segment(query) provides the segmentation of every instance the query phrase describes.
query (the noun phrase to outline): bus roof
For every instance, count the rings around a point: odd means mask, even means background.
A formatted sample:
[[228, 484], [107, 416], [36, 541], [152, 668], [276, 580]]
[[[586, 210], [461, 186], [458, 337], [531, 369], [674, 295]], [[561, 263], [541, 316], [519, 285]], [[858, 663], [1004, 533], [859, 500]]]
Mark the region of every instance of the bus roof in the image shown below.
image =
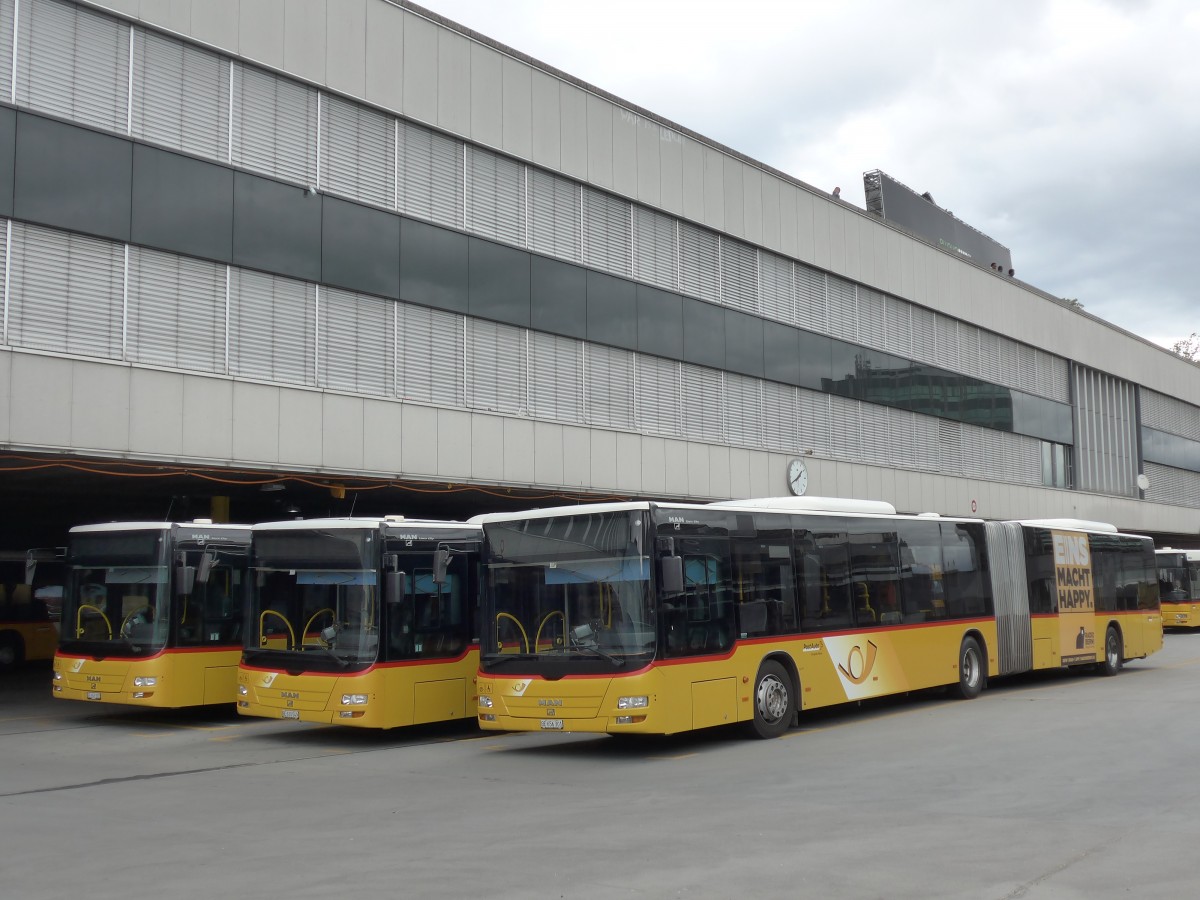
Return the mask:
[[252, 531], [279, 531], [320, 529], [325, 530], [345, 529], [350, 530], [378, 529], [384, 527], [424, 529], [461, 529], [472, 527], [470, 523], [454, 521], [438, 520], [411, 519], [400, 516], [387, 516], [383, 517], [357, 517], [335, 518], [293, 519], [258, 523], [253, 526]]
[[804, 512], [811, 511], [855, 513], [873, 515], [898, 515], [895, 507], [890, 503], [883, 501], [809, 496], [784, 496], [741, 500], [718, 501], [707, 505], [715, 507], [729, 507], [759, 509], [787, 512]]
[[101, 523], [75, 526], [70, 529], [70, 533], [96, 533], [130, 531], [171, 530], [178, 527], [198, 528], [209, 527], [216, 529], [241, 530], [248, 530], [252, 527], [244, 524], [214, 523], [209, 520], [200, 519], [189, 522], [153, 522], [137, 521]]
[[1109, 523], [1071, 518], [1050, 518], [1048, 519], [1040, 519], [1020, 520], [1020, 524], [1030, 526], [1064, 530], [1103, 533], [1118, 533], [1116, 526]]

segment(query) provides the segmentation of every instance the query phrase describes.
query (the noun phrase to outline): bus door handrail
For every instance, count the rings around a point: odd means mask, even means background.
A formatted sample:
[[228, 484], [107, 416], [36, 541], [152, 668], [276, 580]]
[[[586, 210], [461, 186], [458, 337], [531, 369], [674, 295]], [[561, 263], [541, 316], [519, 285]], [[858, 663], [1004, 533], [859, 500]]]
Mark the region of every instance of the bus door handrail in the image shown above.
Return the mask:
[[265, 645], [267, 640], [263, 630], [265, 619], [268, 615], [276, 616], [282, 620], [287, 628], [289, 639], [288, 649], [294, 649], [296, 646], [295, 633], [287, 617], [277, 611], [268, 609], [260, 614], [258, 630], [260, 643], [260, 646]]
[[76, 639], [81, 637], [83, 631], [81, 622], [82, 616], [82, 612], [86, 609], [94, 610], [103, 619], [107, 629], [107, 639], [112, 640], [112, 630], [111, 623], [102, 609], [94, 605], [88, 604], [81, 604], [77, 611], [75, 634]]
[[[512, 620], [517, 627], [521, 635], [523, 642], [524, 652], [529, 654], [529, 643], [527, 633], [518, 619], [510, 613], [504, 612], [499, 612], [496, 617], [497, 629], [502, 618], [506, 618]], [[500, 648], [498, 645], [498, 652]]]

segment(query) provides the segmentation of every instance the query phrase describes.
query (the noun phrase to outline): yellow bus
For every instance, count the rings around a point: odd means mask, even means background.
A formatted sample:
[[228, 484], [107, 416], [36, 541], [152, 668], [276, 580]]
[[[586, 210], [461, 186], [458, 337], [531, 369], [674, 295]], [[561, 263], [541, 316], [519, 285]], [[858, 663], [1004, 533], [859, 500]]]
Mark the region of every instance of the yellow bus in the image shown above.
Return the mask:
[[[317, 519], [258, 524], [253, 529], [247, 637], [238, 677], [238, 712], [243, 715], [382, 729], [474, 717], [478, 656], [477, 633], [480, 529], [463, 523], [411, 520], [395, 516], [382, 518]], [[438, 550], [446, 559], [439, 580], [434, 582], [433, 562]]]
[[1164, 627], [1171, 628], [1200, 628], [1200, 550], [1181, 550], [1170, 548], [1163, 548], [1156, 551], [1161, 603]]
[[1069, 520], [995, 523], [972, 519], [898, 515], [889, 503], [802, 497], [696, 505], [636, 502], [570, 507], [475, 517], [484, 530], [478, 718], [483, 729], [666, 734], [740, 722], [761, 738], [782, 734], [802, 710], [945, 685], [966, 699], [979, 695], [988, 678], [1043, 668], [1075, 666], [1116, 674], [1127, 659], [1147, 656], [1163, 646], [1152, 542], [1147, 538], [1121, 535], [1110, 525]]
[[0, 672], [12, 670], [26, 661], [52, 660], [58, 643], [58, 620], [61, 600], [64, 550], [60, 548], [40, 548], [16, 553], [0, 552]]
[[52, 692], [55, 698], [151, 707], [176, 708], [233, 702], [242, 643], [242, 600], [251, 528], [198, 520], [188, 523], [133, 522], [78, 526], [69, 531], [67, 582], [62, 601], [61, 637], [54, 661]]

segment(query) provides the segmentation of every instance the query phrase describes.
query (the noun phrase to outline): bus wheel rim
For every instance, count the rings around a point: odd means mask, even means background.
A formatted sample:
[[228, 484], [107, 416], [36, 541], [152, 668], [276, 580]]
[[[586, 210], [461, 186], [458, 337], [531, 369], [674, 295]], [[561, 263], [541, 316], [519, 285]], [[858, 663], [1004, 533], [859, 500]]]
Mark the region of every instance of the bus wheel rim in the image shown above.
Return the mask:
[[768, 675], [760, 680], [757, 692], [757, 705], [759, 713], [763, 720], [769, 723], [777, 722], [785, 715], [788, 703], [787, 687], [775, 675]]
[[968, 686], [974, 687], [979, 678], [979, 668], [973, 650], [969, 649], [964, 653], [962, 664], [964, 679]]

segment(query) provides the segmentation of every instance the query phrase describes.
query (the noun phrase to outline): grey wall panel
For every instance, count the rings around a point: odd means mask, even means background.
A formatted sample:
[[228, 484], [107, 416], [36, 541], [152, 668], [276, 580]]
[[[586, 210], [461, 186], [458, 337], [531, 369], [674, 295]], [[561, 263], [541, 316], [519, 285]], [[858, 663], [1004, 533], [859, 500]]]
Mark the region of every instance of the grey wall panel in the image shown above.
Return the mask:
[[452, 311], [465, 313], [468, 308], [468, 239], [466, 235], [407, 219], [401, 219], [400, 296], [405, 301]]
[[566, 485], [565, 468], [563, 426], [553, 423], [539, 422], [534, 422], [534, 449], [535, 483], [546, 485]]
[[235, 265], [265, 270], [315, 282], [320, 279], [322, 202], [319, 197], [311, 196], [302, 188], [251, 176], [238, 171], [234, 179], [233, 261]]
[[611, 105], [612, 119], [613, 187], [615, 191], [625, 197], [636, 197], [639, 185], [638, 170], [638, 134], [639, 120], [637, 116], [629, 111], [614, 104]]
[[665, 449], [666, 441], [658, 437], [643, 435], [641, 439], [640, 472], [641, 490], [650, 496], [667, 496], [666, 487], [666, 472]]
[[0, 215], [11, 216], [13, 211], [13, 183], [15, 164], [16, 130], [16, 112], [8, 108], [0, 108]]
[[183, 402], [183, 375], [147, 369], [134, 369], [131, 374], [129, 396], [130, 418], [129, 441], [132, 448], [137, 448], [138, 452], [171, 457], [178, 457], [183, 451], [183, 421], [185, 408]]
[[439, 477], [455, 478], [471, 471], [472, 445], [472, 413], [440, 409], [437, 416], [436, 443], [438, 456], [437, 461], [437, 473]]
[[688, 495], [689, 489], [688, 464], [688, 443], [680, 440], [669, 439], [664, 441], [665, 485], [664, 491], [667, 497], [684, 497]]
[[660, 136], [666, 129], [650, 120], [639, 117], [636, 130], [637, 138], [637, 199], [655, 206], [661, 205], [661, 178], [660, 173], [661, 163], [660, 148], [662, 143]]
[[400, 263], [400, 218], [385, 212], [355, 205], [326, 195], [323, 199], [322, 239], [322, 275], [325, 282], [332, 285], [393, 298], [399, 298]]
[[12, 357], [12, 385], [10, 397], [10, 442], [19, 445], [49, 447], [71, 447], [71, 401], [72, 375], [70, 365], [52, 357], [17, 354]]
[[437, 473], [439, 449], [436, 437], [438, 433], [438, 408], [409, 404], [405, 404], [403, 412], [402, 437], [402, 450], [401, 454], [403, 465], [402, 473], [409, 476], [418, 475], [431, 476]]
[[282, 389], [279, 394], [278, 404], [280, 461], [292, 465], [319, 467], [325, 464], [324, 446], [331, 423], [325, 419], [323, 408], [323, 394], [306, 391]]
[[406, 15], [401, 9], [385, 3], [369, 2], [366, 8], [366, 27], [364, 60], [365, 74], [365, 87], [364, 96], [368, 101], [398, 112], [404, 110], [404, 55], [405, 40], [404, 27]]
[[130, 446], [130, 377], [133, 370], [126, 366], [94, 364], [76, 361], [64, 364], [70, 367], [72, 382], [70, 391], [71, 445], [76, 448], [126, 453], [140, 448]]
[[732, 499], [731, 488], [732, 483], [730, 467], [731, 463], [731, 449], [723, 446], [709, 448], [709, 459], [708, 494], [713, 497]]
[[232, 415], [233, 382], [229, 379], [185, 377], [183, 396], [183, 456], [227, 460], [232, 458], [233, 442]]
[[407, 117], [431, 124], [437, 124], [438, 106], [438, 60], [439, 28], [432, 23], [411, 13], [406, 13], [404, 22], [403, 63], [403, 86], [404, 100], [401, 112]]
[[503, 465], [502, 480], [508, 483], [536, 484], [536, 462], [535, 423], [526, 419], [504, 418], [503, 423]]
[[[832, 260], [830, 243], [831, 235], [829, 202], [814, 198], [810, 208], [812, 219], [812, 256], [808, 261], [819, 268], [830, 269]], [[803, 209], [801, 209], [799, 220], [803, 223]]]
[[356, 97], [366, 97], [366, 67], [364, 50], [366, 30], [368, 0], [335, 0], [328, 4], [324, 52], [326, 56], [326, 83], [331, 89]]
[[531, 73], [531, 159], [535, 164], [554, 170], [560, 168], [562, 119], [559, 80], [534, 68]]
[[563, 473], [561, 483], [569, 487], [576, 487], [589, 485], [591, 476], [591, 460], [590, 429], [566, 426], [561, 429], [561, 454], [563, 461]]
[[240, 4], [238, 49], [241, 55], [249, 59], [261, 62], [274, 68], [281, 69], [285, 66], [286, 0], [257, 0]]
[[503, 141], [503, 57], [492, 48], [471, 42], [470, 49], [470, 73], [471, 93], [470, 110], [471, 124], [469, 133], [472, 140], [483, 145], [500, 148]]
[[858, 249], [856, 243], [851, 257], [850, 250], [847, 246], [846, 215], [840, 208], [840, 204], [822, 203], [818, 200], [818, 208], [824, 215], [824, 234], [825, 244], [828, 254], [828, 262], [823, 267], [846, 278], [851, 264], [856, 272]]
[[403, 471], [403, 417], [404, 405], [397, 402], [366, 400], [364, 404], [364, 418], [368, 425], [364, 430], [363, 463], [365, 470], [383, 473], [399, 473]]
[[704, 200], [703, 223], [720, 232], [726, 228], [725, 185], [725, 158], [723, 154], [711, 147], [702, 146], [704, 162], [704, 175], [703, 192]]
[[[757, 461], [758, 454], [753, 454], [747, 450], [735, 447], [730, 449], [729, 456], [729, 482], [728, 489], [730, 498], [747, 498], [755, 496], [752, 490], [751, 471]], [[781, 488], [769, 491], [773, 495], [783, 495], [785, 489]]]
[[703, 146], [694, 140], [684, 137], [681, 146], [682, 176], [682, 215], [686, 219], [701, 223], [705, 220], [705, 158]]
[[796, 189], [792, 193], [796, 201], [796, 251], [795, 256], [800, 260], [814, 265], [817, 259], [816, 242], [816, 206], [819, 201], [811, 194], [806, 191]]
[[641, 435], [619, 432], [616, 435], [615, 459], [616, 463], [615, 484], [616, 490], [625, 493], [637, 493], [643, 489], [640, 475]]
[[598, 429], [592, 429], [589, 434], [590, 443], [588, 455], [591, 463], [587, 483], [592, 487], [613, 492], [617, 489], [617, 448], [615, 432]]
[[760, 241], [766, 248], [779, 252], [781, 244], [781, 236], [780, 207], [783, 184], [779, 179], [768, 173], [762, 173], [760, 180], [760, 210], [762, 226]]
[[746, 234], [745, 211], [745, 164], [736, 158], [725, 156], [722, 161], [723, 167], [724, 228], [728, 233], [737, 237], [742, 237]]
[[229, 168], [135, 143], [133, 147], [133, 175], [130, 241], [147, 246], [165, 248], [188, 255], [225, 262], [231, 261], [233, 254], [234, 194], [234, 172]]
[[559, 102], [561, 131], [560, 158], [560, 167], [563, 174], [582, 179], [588, 178], [589, 157], [588, 152], [588, 109], [587, 94], [575, 86], [563, 83], [559, 86]]
[[684, 213], [683, 158], [684, 139], [676, 132], [661, 126], [658, 130], [658, 142], [660, 162], [659, 176], [660, 186], [659, 204], [663, 210], [678, 216]]
[[799, 236], [800, 232], [798, 222], [799, 189], [789, 184], [781, 183], [779, 198], [779, 251], [793, 258], [799, 257]]
[[469, 468], [465, 471], [469, 472], [472, 478], [493, 483], [504, 479], [506, 455], [504, 451], [505, 419], [501, 417], [476, 413], [471, 416], [471, 458]]
[[[308, 81], [320, 84], [326, 83], [326, 44], [328, 4], [327, 0], [287, 0], [284, 18], [283, 39], [283, 69]], [[332, 19], [340, 18], [342, 14], [340, 9], [334, 9]], [[346, 0], [340, 0], [334, 5], [340, 8]]]
[[0, 350], [0, 442], [8, 442], [11, 438], [10, 420], [11, 416], [11, 401], [13, 389], [13, 361], [14, 355], [11, 351]]
[[688, 482], [687, 492], [692, 496], [711, 496], [710, 473], [710, 453], [713, 448], [706, 444], [692, 442], [687, 445], [687, 461], [686, 470]]
[[531, 70], [528, 65], [505, 56], [503, 62], [503, 136], [501, 145], [505, 152], [524, 160], [530, 159], [532, 153], [533, 92]]
[[610, 189], [613, 185], [613, 109], [611, 103], [591, 94], [586, 94], [587, 145], [587, 180], [594, 185]]
[[234, 53], [239, 52], [240, 3], [235, 0], [214, 0], [214, 2], [192, 2], [188, 4], [190, 16], [190, 35], [196, 39]]
[[280, 388], [235, 381], [233, 396], [233, 409], [234, 458], [245, 462], [276, 462], [279, 458], [279, 400]]
[[472, 112], [472, 90], [474, 45], [466, 38], [453, 32], [439, 29], [437, 41], [438, 54], [437, 123], [444, 130], [461, 135], [471, 134]]
[[322, 395], [322, 409], [323, 463], [327, 468], [362, 470], [364, 458], [364, 402], [362, 398], [326, 393]]
[[121, 139], [22, 113], [17, 118], [13, 215], [17, 217], [119, 240], [129, 240], [132, 179], [132, 145]]

